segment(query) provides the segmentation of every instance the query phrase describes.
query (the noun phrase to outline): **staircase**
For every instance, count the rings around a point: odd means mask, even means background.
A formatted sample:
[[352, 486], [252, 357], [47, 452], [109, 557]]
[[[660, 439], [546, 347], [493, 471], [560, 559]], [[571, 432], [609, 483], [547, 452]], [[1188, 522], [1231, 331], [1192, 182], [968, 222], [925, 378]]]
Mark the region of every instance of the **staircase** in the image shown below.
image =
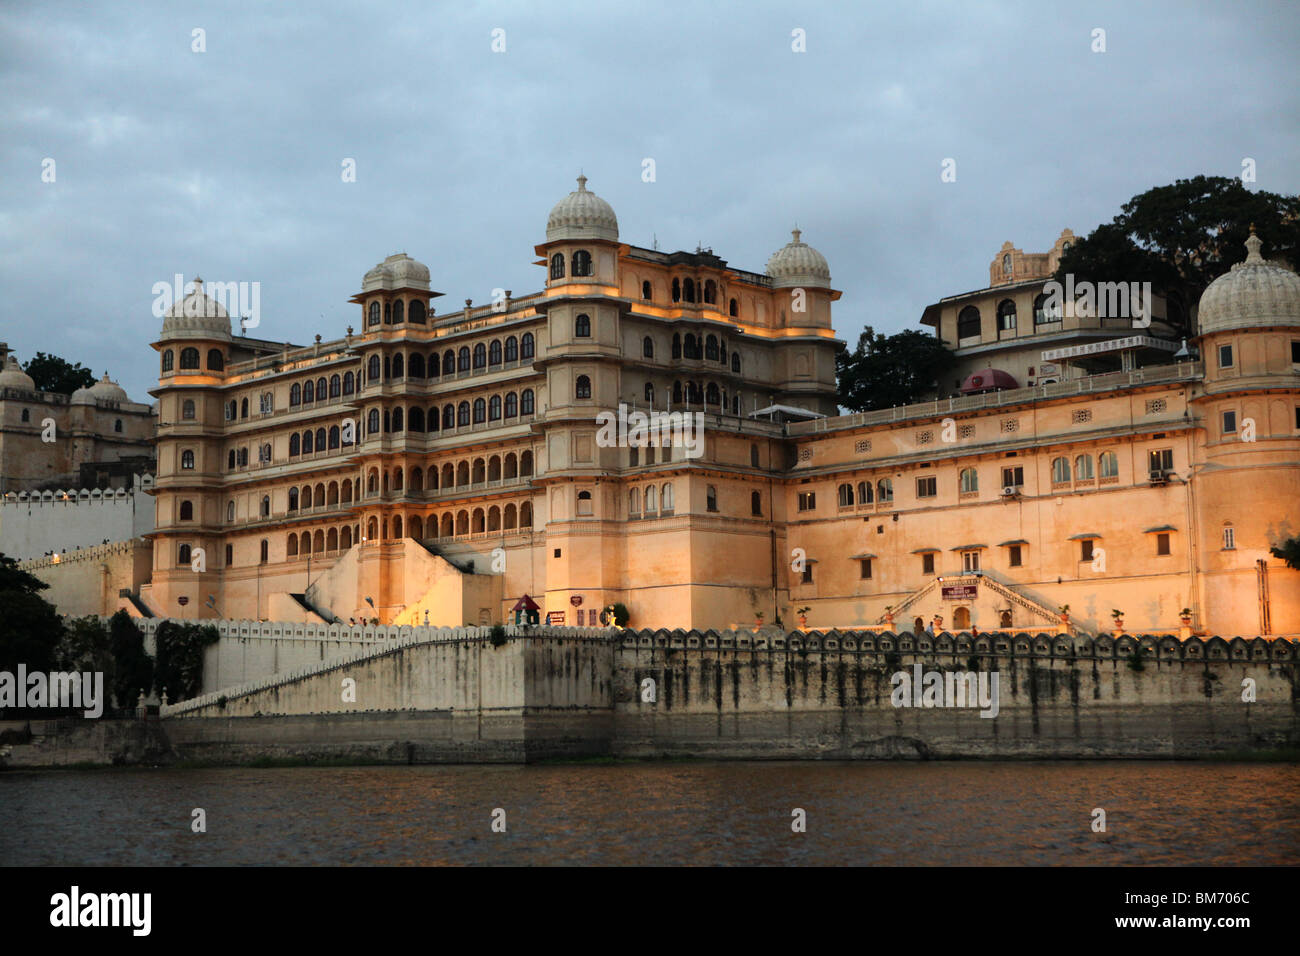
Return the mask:
[[[1060, 626], [1060, 617], [1054, 610], [999, 581], [988, 571], [956, 576], [945, 575], [941, 581], [937, 578], [907, 597], [905, 601], [891, 610], [895, 620], [905, 618], [908, 609], [930, 596], [934, 590], [946, 585], [976, 585], [984, 588], [1028, 612], [1032, 620], [1037, 622], [1036, 626], [1055, 629]], [[877, 620], [877, 624], [886, 624], [886, 619], [883, 615]], [[1025, 625], [1026, 630], [1036, 625]], [[1078, 629], [1071, 625], [1072, 632]]]

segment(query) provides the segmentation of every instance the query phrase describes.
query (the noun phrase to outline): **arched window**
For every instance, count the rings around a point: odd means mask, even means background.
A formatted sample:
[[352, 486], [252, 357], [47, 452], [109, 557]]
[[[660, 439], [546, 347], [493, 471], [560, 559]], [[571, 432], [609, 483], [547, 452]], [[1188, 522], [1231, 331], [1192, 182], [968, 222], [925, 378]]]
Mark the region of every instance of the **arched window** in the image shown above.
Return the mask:
[[439, 431], [440, 421], [440, 414], [437, 406], [430, 406], [427, 415], [427, 431], [431, 432], [435, 432]]
[[419, 406], [414, 406], [409, 410], [408, 419], [408, 429], [413, 432], [425, 432], [424, 412]]
[[1079, 455], [1075, 461], [1075, 476], [1076, 480], [1092, 480], [1094, 476], [1092, 458], [1088, 455]]
[[183, 401], [182, 410], [182, 420], [192, 420], [196, 418], [196, 411], [195, 402], [189, 398]]
[[741, 370], [741, 361], [739, 352], [732, 352], [731, 359], [731, 369], [734, 374], [739, 374]]
[[533, 457], [532, 452], [525, 450], [520, 457], [520, 469], [519, 473], [521, 477], [530, 477], [533, 473]]
[[974, 306], [967, 306], [959, 312], [957, 327], [957, 338], [962, 339], [981, 335], [981, 320], [979, 310]]
[[502, 364], [502, 346], [500, 340], [496, 339], [491, 341], [488, 350], [488, 362], [489, 366], [497, 366]]
[[235, 502], [233, 499], [228, 501], [226, 512], [226, 518], [227, 522], [233, 522], [235, 519], [236, 509]]
[[586, 314], [578, 314], [575, 319], [574, 333], [575, 337], [591, 337], [591, 324], [590, 317]]
[[179, 520], [186, 521], [193, 520], [193, 505], [191, 501], [185, 500], [180, 503]]
[[177, 558], [178, 565], [187, 565], [191, 563], [191, 546], [188, 544], [181, 544], [178, 549]]
[[532, 415], [534, 412], [534, 393], [532, 389], [526, 389], [521, 393], [520, 408], [520, 415]]
[[1033, 307], [1035, 324], [1044, 324], [1061, 320], [1061, 311], [1059, 301], [1049, 301], [1049, 296], [1045, 293], [1041, 293], [1035, 297]]
[[300, 436], [296, 433], [292, 433], [289, 439], [289, 457], [295, 457], [301, 454], [301, 441]]
[[385, 302], [383, 308], [384, 320], [384, 324], [392, 324], [392, 309], [391, 302]]
[[878, 481], [877, 486], [877, 500], [881, 503], [892, 502], [893, 496], [892, 479], [885, 478]]
[[480, 369], [485, 367], [487, 363], [485, 344], [479, 343], [473, 347], [472, 360], [472, 365], [474, 369]]
[[380, 432], [380, 414], [378, 409], [370, 409], [367, 418], [367, 434], [373, 435]]
[[852, 484], [848, 483], [841, 483], [838, 487], [837, 491], [838, 495], [838, 503], [839, 507], [850, 507], [854, 505], [854, 492]]
[[505, 340], [504, 357], [506, 362], [516, 362], [518, 359], [518, 344], [517, 340], [514, 336], [510, 336]]
[[264, 495], [261, 500], [260, 505], [260, 517], [269, 517], [270, 513], [270, 496]]
[[587, 399], [591, 398], [591, 382], [589, 376], [581, 375], [576, 379], [575, 397], [579, 399]]
[[534, 335], [529, 332], [522, 335], [520, 347], [520, 361], [530, 361], [534, 358], [535, 344]]
[[170, 348], [162, 354], [162, 365], [161, 367], [163, 372], [169, 372], [173, 370], [175, 360], [174, 353]]
[[565, 274], [565, 258], [562, 252], [556, 252], [551, 256], [550, 265], [550, 279], [556, 279], [563, 278]]
[[447, 430], [454, 429], [456, 424], [455, 413], [455, 409], [453, 405], [449, 403], [444, 406], [442, 414], [442, 429]]
[[378, 302], [372, 301], [369, 306], [368, 313], [368, 326], [374, 326], [380, 324], [380, 307]]
[[572, 260], [572, 275], [576, 277], [588, 277], [592, 275], [592, 258], [590, 252], [583, 250], [578, 250], [574, 252]]
[[1012, 257], [1010, 253], [1003, 254], [1002, 265], [1004, 275], [1011, 275], [1013, 271], [1012, 261]]
[[648, 336], [643, 338], [643, 357], [653, 359], [654, 357], [654, 343], [652, 338]]
[[220, 371], [224, 370], [224, 356], [220, 349], [214, 349], [208, 350], [207, 361], [207, 370]]
[[260, 542], [260, 562], [264, 564], [268, 562], [269, 558], [269, 543], [267, 539], [262, 539]]
[[1068, 460], [1063, 457], [1059, 457], [1053, 460], [1052, 467], [1052, 479], [1053, 483], [1066, 483], [1070, 481], [1070, 468]]
[[751, 492], [751, 514], [755, 516], [762, 516], [762, 506], [761, 493], [756, 490]]
[[369, 358], [367, 365], [367, 380], [370, 384], [381, 380], [381, 363], [378, 354], [372, 354]]
[[640, 496], [639, 489], [634, 487], [629, 489], [628, 508], [629, 515], [636, 515], [640, 513]]
[[674, 333], [671, 348], [671, 357], [674, 359], [680, 359], [682, 356], [682, 349], [680, 333]]
[[1118, 477], [1119, 471], [1117, 454], [1112, 451], [1104, 451], [1099, 456], [1099, 474], [1101, 478], [1113, 478]]
[[683, 297], [685, 301], [693, 303], [696, 301], [695, 292], [695, 285], [694, 280], [688, 277], [683, 282]]
[[972, 468], [965, 468], [960, 473], [960, 489], [961, 493], [973, 493], [978, 491], [978, 474], [976, 469]]
[[869, 481], [860, 481], [857, 486], [858, 504], [871, 504], [874, 498], [873, 491], [873, 484]]
[[717, 361], [719, 356], [719, 345], [716, 336], [711, 334], [707, 336], [705, 348], [705, 357], [709, 360]]
[[997, 308], [997, 322], [999, 331], [1014, 331], [1016, 328], [1016, 310], [1015, 303], [1009, 299], [1005, 299], [1000, 302]]
[[655, 391], [653, 383], [647, 382], [644, 387], [644, 398], [646, 402], [653, 406], [655, 398]]
[[452, 349], [448, 349], [443, 353], [442, 362], [442, 374], [448, 376], [454, 375], [456, 370], [456, 357], [455, 353]]
[[436, 378], [440, 377], [440, 361], [438, 353], [434, 352], [429, 355], [427, 370], [427, 378]]
[[400, 353], [392, 356], [391, 369], [391, 378], [396, 380], [404, 378], [404, 364], [403, 357]]
[[683, 402], [683, 394], [682, 383], [679, 381], [674, 381], [672, 389], [672, 399], [673, 403], [679, 404]]
[[661, 512], [667, 512], [673, 510], [674, 505], [673, 484], [670, 482], [662, 485], [661, 490]]
[[332, 398], [337, 398], [341, 396], [342, 390], [342, 380], [339, 374], [333, 374], [330, 379], [329, 384], [329, 396]]
[[709, 304], [716, 304], [716, 283], [711, 279], [705, 281], [703, 299], [704, 303]]
[[245, 468], [248, 464], [248, 451], [247, 447], [242, 447], [238, 449], [238, 465]]
[[686, 359], [693, 359], [699, 357], [699, 352], [695, 336], [691, 333], [687, 333], [684, 339], [683, 353]]
[[470, 370], [471, 355], [470, 350], [467, 346], [462, 346], [457, 353], [457, 367], [459, 372], [465, 372]]
[[504, 402], [504, 417], [508, 419], [516, 417], [518, 413], [518, 401], [516, 393], [510, 392], [506, 394]]
[[425, 304], [419, 299], [411, 300], [409, 311], [409, 321], [413, 323], [426, 324], [426, 311]]
[[288, 497], [288, 511], [296, 511], [299, 507], [299, 490], [295, 487], [289, 488]]
[[486, 418], [486, 401], [482, 398], [476, 398], [473, 403], [473, 424], [479, 424], [485, 422]]
[[303, 402], [307, 404], [313, 403], [316, 397], [315, 390], [315, 385], [312, 380], [307, 380], [303, 385]]
[[673, 302], [678, 302], [681, 298], [681, 291], [680, 280], [677, 278], [673, 278], [671, 286], [671, 297]]
[[180, 355], [180, 368], [183, 370], [196, 370], [200, 368], [200, 357], [198, 349], [190, 347], [182, 349]]
[[645, 488], [644, 495], [644, 504], [645, 512], [649, 513], [658, 511], [657, 500], [657, 490], [655, 485], [650, 485]]
[[393, 303], [392, 312], [392, 322], [396, 324], [404, 322], [404, 304], [402, 300], [398, 300]]
[[349, 395], [354, 393], [355, 382], [354, 375], [350, 370], [344, 374], [342, 384], [342, 395]]
[[265, 443], [259, 447], [259, 462], [268, 463], [272, 460], [272, 447], [270, 443]]
[[489, 421], [497, 421], [501, 419], [502, 415], [502, 399], [500, 395], [494, 395], [489, 399], [488, 412]]
[[234, 470], [236, 467], [236, 452], [233, 448], [228, 451], [228, 470]]
[[318, 452], [326, 450], [327, 433], [324, 427], [316, 429], [315, 438], [316, 449]]
[[121, 433], [123, 430], [123, 424], [121, 419], [115, 419], [114, 424], [114, 429], [115, 433]]
[[729, 302], [729, 315], [732, 317], [738, 317], [738, 303], [735, 298], [731, 298]]
[[457, 408], [457, 427], [465, 427], [470, 425], [471, 421], [470, 417], [471, 413], [469, 402], [462, 401]]
[[642, 296], [643, 300], [650, 300], [652, 296], [652, 288], [650, 280], [643, 280], [642, 285]]
[[193, 470], [195, 467], [195, 453], [191, 450], [183, 450], [181, 457], [181, 466], [182, 470]]

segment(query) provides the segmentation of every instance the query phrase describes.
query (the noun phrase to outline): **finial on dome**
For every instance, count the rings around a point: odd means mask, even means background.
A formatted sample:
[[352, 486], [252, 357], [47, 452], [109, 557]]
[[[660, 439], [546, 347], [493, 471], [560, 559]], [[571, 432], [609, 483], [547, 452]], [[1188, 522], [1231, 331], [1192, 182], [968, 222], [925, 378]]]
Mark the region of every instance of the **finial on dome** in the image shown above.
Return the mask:
[[1248, 254], [1246, 259], [1246, 263], [1262, 263], [1265, 261], [1260, 253], [1262, 242], [1256, 234], [1253, 222], [1250, 227], [1250, 234], [1245, 243], [1248, 250]]
[[193, 282], [193, 291], [198, 292], [202, 292], [202, 284], [203, 280], [199, 277], [196, 276]]
[[583, 174], [581, 172], [577, 180], [579, 187], [579, 192], [585, 192], [586, 190], [587, 177]]
[[800, 243], [801, 231], [797, 226], [792, 230], [792, 235], [794, 243]]

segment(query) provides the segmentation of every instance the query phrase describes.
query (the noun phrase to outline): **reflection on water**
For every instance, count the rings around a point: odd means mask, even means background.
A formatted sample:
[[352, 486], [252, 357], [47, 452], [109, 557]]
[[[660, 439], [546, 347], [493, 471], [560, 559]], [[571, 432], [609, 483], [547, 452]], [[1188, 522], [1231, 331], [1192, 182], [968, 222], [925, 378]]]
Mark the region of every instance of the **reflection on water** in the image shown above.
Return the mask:
[[[1295, 765], [1137, 762], [718, 763], [690, 762], [616, 765], [474, 766], [11, 772], [0, 774], [0, 863], [12, 865], [449, 864], [1020, 864], [1041, 865], [1300, 864], [1300, 768]], [[206, 809], [207, 833], [190, 832], [191, 810]], [[1108, 833], [1092, 833], [1092, 810], [1106, 810]], [[507, 833], [491, 832], [493, 809], [505, 809]], [[807, 833], [793, 833], [793, 808], [807, 811]]]

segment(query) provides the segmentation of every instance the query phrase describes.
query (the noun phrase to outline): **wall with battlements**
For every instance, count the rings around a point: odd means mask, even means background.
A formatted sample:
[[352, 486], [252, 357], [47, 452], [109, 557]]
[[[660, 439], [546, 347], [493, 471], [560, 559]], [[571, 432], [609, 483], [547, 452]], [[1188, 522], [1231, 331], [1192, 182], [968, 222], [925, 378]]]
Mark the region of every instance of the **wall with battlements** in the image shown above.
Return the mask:
[[149, 580], [152, 566], [152, 543], [147, 539], [133, 538], [65, 552], [55, 557], [44, 557], [20, 562], [19, 566], [51, 586], [41, 596], [54, 605], [60, 614], [73, 616], [96, 615], [110, 615], [123, 608], [135, 617], [140, 615], [139, 607], [122, 593], [138, 594], [141, 586]]
[[52, 551], [61, 554], [107, 542], [125, 541], [145, 535], [154, 530], [154, 501], [148, 490], [152, 487], [152, 476], [136, 475], [132, 489], [71, 489], [51, 491], [11, 493], [0, 496], [0, 552], [18, 560], [35, 559]]

